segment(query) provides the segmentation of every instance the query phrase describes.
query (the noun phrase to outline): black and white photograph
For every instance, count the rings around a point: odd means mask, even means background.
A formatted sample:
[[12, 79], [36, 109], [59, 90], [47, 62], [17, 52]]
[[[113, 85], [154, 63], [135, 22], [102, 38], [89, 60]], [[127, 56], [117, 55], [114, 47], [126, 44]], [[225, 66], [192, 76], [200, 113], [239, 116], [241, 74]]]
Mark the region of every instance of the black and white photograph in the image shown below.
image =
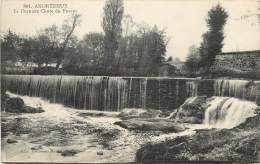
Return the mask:
[[260, 163], [260, 0], [0, 0], [1, 98], [1, 163], [154, 163]]

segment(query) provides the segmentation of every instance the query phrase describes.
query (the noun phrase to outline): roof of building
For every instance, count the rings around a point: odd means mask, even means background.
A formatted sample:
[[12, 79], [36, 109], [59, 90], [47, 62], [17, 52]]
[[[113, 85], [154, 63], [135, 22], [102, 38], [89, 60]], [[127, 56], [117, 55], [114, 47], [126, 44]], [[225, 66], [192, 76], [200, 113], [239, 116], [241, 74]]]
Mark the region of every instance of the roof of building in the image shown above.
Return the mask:
[[221, 53], [220, 55], [228, 55], [241, 54], [247, 54], [256, 53], [260, 55], [260, 50], [253, 50], [251, 51], [240, 51], [226, 52]]

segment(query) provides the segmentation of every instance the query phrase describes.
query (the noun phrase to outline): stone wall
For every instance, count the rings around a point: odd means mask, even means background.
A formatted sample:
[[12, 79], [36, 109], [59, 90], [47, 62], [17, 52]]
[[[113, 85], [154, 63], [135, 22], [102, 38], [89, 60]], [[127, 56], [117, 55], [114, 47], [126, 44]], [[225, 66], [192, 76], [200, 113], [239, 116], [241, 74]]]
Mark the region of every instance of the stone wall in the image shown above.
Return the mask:
[[260, 50], [256, 50], [258, 51], [249, 51], [233, 52], [223, 53], [219, 55], [216, 56], [215, 64], [214, 68], [218, 70], [219, 69], [226, 69], [241, 72], [245, 72], [260, 71]]

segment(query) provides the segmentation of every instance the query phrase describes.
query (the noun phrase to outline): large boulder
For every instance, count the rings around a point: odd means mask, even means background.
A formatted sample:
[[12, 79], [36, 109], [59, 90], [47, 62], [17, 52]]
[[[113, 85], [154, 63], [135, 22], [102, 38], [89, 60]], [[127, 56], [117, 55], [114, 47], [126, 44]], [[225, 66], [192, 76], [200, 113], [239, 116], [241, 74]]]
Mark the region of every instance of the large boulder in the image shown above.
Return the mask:
[[170, 132], [180, 132], [185, 130], [185, 127], [182, 125], [172, 120], [166, 119], [162, 119], [156, 118], [152, 119], [134, 118], [126, 120], [116, 122], [113, 124], [118, 125], [126, 129], [134, 130], [149, 131], [159, 131], [167, 133]]
[[260, 115], [247, 119], [247, 121], [239, 126], [232, 129], [210, 129], [198, 130], [194, 135], [188, 136], [181, 136], [158, 143], [154, 144], [149, 144], [145, 145], [137, 151], [136, 155], [136, 159], [139, 163], [140, 161], [153, 160], [160, 160], [164, 161], [181, 160], [220, 161], [237, 161], [254, 162], [259, 160], [260, 144], [259, 140], [260, 136], [259, 130], [260, 124]]
[[6, 112], [15, 113], [20, 113], [23, 109], [24, 105], [24, 101], [22, 99], [18, 97], [14, 97], [12, 98], [8, 98], [10, 99], [6, 100], [5, 110]]
[[204, 114], [207, 106], [206, 101], [207, 103], [207, 97], [205, 96], [198, 96], [196, 97], [191, 97], [186, 100], [183, 105], [180, 106], [177, 110], [177, 111], [169, 118], [174, 119], [179, 122], [192, 123], [202, 123], [204, 118]]
[[5, 110], [6, 112], [15, 113], [40, 113], [45, 111], [41, 108], [42, 107], [36, 108], [28, 106], [25, 105], [23, 100], [21, 98], [17, 97], [11, 97], [13, 98], [8, 98], [5, 102], [6, 106], [5, 104]]

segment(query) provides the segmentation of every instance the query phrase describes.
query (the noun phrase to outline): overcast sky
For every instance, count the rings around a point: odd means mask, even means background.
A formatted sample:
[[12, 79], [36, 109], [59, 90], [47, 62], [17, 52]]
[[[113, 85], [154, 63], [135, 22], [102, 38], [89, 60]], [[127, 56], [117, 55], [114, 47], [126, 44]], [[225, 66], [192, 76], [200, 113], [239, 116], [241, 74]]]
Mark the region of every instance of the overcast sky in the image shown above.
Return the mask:
[[[223, 52], [241, 50], [239, 51], [260, 49], [260, 24], [256, 15], [258, 9], [259, 14], [260, 0], [184, 0], [124, 0], [124, 14], [128, 14], [132, 16], [133, 20], [138, 23], [144, 22], [152, 26], [156, 25], [160, 28], [165, 30], [170, 39], [167, 49], [167, 56], [179, 57], [181, 60], [185, 60], [189, 47], [193, 44], [199, 46], [201, 40], [201, 36], [207, 29], [205, 22], [205, 18], [207, 15], [207, 11], [213, 6], [219, 3], [224, 7], [229, 14], [229, 18], [225, 28], [225, 45], [223, 49]], [[14, 14], [14, 9], [22, 9], [24, 4], [29, 4], [34, 5], [39, 3], [43, 4], [48, 3], [64, 3], [68, 4], [68, 9], [76, 9], [82, 16], [82, 21], [80, 26], [76, 29], [75, 34], [80, 38], [88, 32], [103, 32], [100, 24], [102, 17], [105, 1], [101, 0], [1, 0], [2, 5], [1, 6], [1, 31], [5, 31], [9, 28], [16, 31], [18, 33], [33, 35], [38, 30], [52, 24], [60, 25], [68, 16], [68, 14], [48, 14], [44, 13], [36, 14]], [[244, 15], [253, 15], [245, 19], [240, 19]]]

